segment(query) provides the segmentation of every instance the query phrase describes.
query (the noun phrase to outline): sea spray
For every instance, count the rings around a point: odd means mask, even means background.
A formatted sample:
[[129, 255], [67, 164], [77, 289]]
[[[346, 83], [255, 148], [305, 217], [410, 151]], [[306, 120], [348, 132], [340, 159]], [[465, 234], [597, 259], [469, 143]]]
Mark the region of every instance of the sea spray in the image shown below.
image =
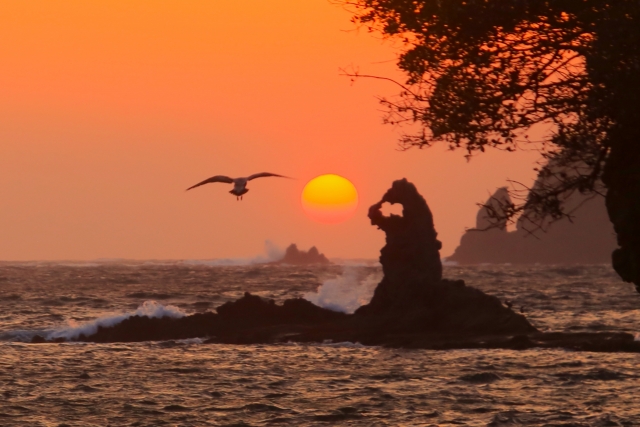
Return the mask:
[[186, 315], [180, 308], [170, 305], [165, 306], [155, 301], [146, 301], [133, 312], [111, 315], [107, 315], [96, 319], [90, 322], [79, 324], [74, 321], [69, 321], [69, 326], [54, 331], [48, 334], [47, 339], [64, 338], [68, 340], [76, 339], [81, 335], [89, 336], [95, 334], [99, 327], [111, 327], [131, 317], [138, 316], [145, 316], [151, 318], [160, 318], [165, 317], [180, 318]]
[[362, 270], [354, 267], [346, 267], [341, 275], [333, 279], [325, 280], [323, 284], [319, 286], [316, 292], [309, 292], [304, 295], [305, 299], [321, 307], [336, 311], [352, 314], [356, 309], [370, 301], [377, 285], [382, 277], [380, 273], [373, 274], [363, 277]]
[[285, 254], [285, 250], [270, 240], [266, 240], [264, 244], [264, 253], [250, 258], [232, 258], [205, 260], [185, 260], [184, 263], [192, 265], [219, 266], [246, 266], [258, 264], [264, 264], [281, 260]]

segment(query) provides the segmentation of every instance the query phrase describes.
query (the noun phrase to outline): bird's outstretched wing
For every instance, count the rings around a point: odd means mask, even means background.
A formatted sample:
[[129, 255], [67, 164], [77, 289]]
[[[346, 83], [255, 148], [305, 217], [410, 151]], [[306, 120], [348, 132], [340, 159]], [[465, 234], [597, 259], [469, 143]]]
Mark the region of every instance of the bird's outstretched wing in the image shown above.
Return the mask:
[[187, 191], [189, 190], [205, 184], [218, 182], [227, 183], [232, 183], [235, 181], [231, 178], [226, 176], [218, 175], [219, 176], [214, 176], [196, 184], [186, 190]]
[[248, 177], [247, 178], [248, 181], [256, 178], [265, 177], [281, 177], [285, 178], [292, 179], [292, 178], [285, 176], [271, 173], [267, 172], [261, 172], [263, 173], [258, 173], [251, 175]]

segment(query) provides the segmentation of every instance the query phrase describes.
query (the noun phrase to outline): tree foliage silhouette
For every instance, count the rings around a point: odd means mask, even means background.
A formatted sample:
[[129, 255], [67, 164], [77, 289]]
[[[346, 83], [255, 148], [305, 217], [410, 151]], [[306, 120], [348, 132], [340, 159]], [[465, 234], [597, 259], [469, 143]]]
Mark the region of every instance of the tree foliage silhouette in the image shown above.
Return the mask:
[[[616, 232], [619, 246], [612, 255], [613, 266], [623, 280], [634, 283], [640, 293], [640, 0], [633, 0], [423, 0], [337, 0], [352, 11], [357, 24], [403, 41], [398, 66], [407, 76], [397, 97], [380, 100], [387, 108], [385, 123], [410, 125], [414, 132], [405, 134], [399, 142], [403, 148], [428, 146], [443, 141], [453, 149], [462, 148], [470, 155], [490, 147], [511, 151], [536, 143], [546, 161], [539, 171], [539, 177], [549, 184], [535, 186], [521, 204], [508, 206], [501, 211], [508, 217], [524, 212], [540, 220], [566, 217], [562, 204], [572, 193], [593, 194], [604, 182], [608, 214]], [[551, 129], [542, 141], [532, 141], [527, 134], [535, 127]]]

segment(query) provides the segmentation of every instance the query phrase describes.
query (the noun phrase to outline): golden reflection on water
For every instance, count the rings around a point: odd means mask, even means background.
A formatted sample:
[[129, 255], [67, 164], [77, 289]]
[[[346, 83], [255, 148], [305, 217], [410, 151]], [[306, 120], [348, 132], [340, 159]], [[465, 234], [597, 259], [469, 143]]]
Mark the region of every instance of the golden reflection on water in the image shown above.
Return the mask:
[[629, 423], [640, 418], [640, 409], [636, 399], [640, 388], [637, 368], [640, 357], [634, 354], [575, 353], [556, 350], [505, 351], [501, 350], [411, 351], [368, 348], [350, 344], [318, 345], [238, 346], [169, 342], [163, 343], [110, 344], [34, 344], [5, 343], [1, 345], [0, 380], [3, 385], [4, 401], [0, 416], [16, 425], [42, 425], [52, 421], [74, 425], [134, 425], [185, 424], [181, 425], [230, 425], [242, 422], [252, 425], [316, 425], [323, 421], [344, 425], [485, 425], [495, 418], [517, 420], [527, 426], [561, 422], [577, 425], [600, 425], [604, 418]]

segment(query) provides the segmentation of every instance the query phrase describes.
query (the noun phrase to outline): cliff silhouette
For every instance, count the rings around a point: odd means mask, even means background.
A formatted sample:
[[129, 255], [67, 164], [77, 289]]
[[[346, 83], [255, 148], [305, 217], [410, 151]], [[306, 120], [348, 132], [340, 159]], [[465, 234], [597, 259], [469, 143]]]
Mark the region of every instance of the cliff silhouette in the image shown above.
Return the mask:
[[[565, 200], [566, 210], [572, 213], [572, 218], [566, 218], [553, 222], [547, 221], [541, 224], [532, 224], [526, 219], [527, 213], [517, 220], [515, 231], [507, 231], [506, 222], [494, 224], [489, 217], [486, 207], [482, 206], [477, 215], [475, 228], [466, 231], [462, 237], [459, 245], [447, 260], [463, 264], [496, 263], [529, 264], [537, 263], [544, 264], [594, 264], [611, 262], [611, 254], [616, 247], [616, 238], [613, 227], [608, 217], [604, 196], [586, 196], [576, 193]], [[484, 204], [497, 210], [511, 202], [507, 189], [504, 187], [497, 190]]]

